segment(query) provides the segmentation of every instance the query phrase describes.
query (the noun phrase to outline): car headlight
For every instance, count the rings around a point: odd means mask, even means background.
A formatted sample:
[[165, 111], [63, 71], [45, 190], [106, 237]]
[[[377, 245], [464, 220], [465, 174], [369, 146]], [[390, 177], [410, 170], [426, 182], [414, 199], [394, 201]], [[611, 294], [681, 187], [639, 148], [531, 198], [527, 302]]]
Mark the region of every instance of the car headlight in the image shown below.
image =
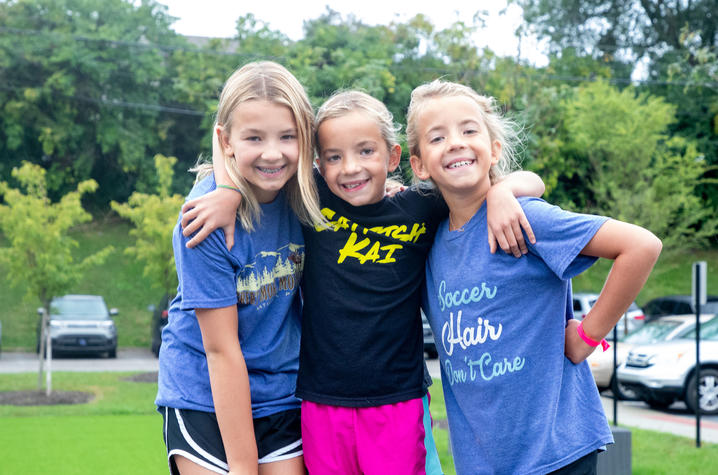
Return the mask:
[[115, 326], [113, 321], [101, 321], [103, 322], [99, 322], [98, 326], [102, 328], [114, 328], [114, 326]]
[[66, 324], [67, 323], [58, 321], [52, 320], [50, 322], [50, 327], [53, 328], [57, 328], [57, 329], [66, 327]]

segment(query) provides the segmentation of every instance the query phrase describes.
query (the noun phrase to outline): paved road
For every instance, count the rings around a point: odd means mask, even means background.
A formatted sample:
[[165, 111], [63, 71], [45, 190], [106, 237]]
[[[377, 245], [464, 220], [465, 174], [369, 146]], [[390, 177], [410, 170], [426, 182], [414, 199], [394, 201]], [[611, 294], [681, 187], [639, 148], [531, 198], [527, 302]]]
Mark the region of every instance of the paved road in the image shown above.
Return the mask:
[[[149, 349], [135, 348], [127, 349], [118, 349], [117, 358], [73, 357], [60, 357], [52, 359], [52, 371], [88, 372], [99, 371], [158, 371], [158, 360]], [[38, 372], [38, 367], [37, 353], [29, 353], [3, 352], [0, 356], [0, 373]]]
[[[619, 401], [617, 412], [617, 421], [621, 425], [669, 433], [694, 439], [696, 435], [695, 415], [689, 412], [683, 402], [676, 402], [669, 409], [662, 411], [651, 410], [646, 403], [635, 401]], [[718, 443], [718, 416], [701, 416], [701, 442], [707, 442]], [[613, 422], [613, 401], [610, 392], [605, 392], [601, 397], [605, 412], [609, 422]], [[439, 359], [428, 359], [426, 363], [433, 378], [440, 378]]]

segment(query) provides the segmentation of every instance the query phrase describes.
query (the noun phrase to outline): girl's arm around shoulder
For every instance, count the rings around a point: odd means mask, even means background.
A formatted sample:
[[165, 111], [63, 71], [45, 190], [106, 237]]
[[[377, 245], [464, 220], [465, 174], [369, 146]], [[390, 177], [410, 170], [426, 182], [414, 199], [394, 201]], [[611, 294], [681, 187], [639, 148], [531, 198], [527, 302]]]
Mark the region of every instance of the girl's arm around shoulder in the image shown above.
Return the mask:
[[220, 431], [231, 473], [249, 473], [256, 474], [258, 469], [258, 453], [254, 434], [248, 373], [237, 335], [237, 314], [236, 305], [214, 309], [195, 309], [200, 327], [207, 360], [214, 405]]
[[491, 186], [486, 198], [487, 202], [488, 239], [491, 253], [495, 253], [498, 244], [504, 252], [513, 254], [516, 258], [528, 252], [522, 231], [523, 229], [531, 243], [535, 243], [535, 236], [521, 206], [516, 199], [517, 196], [528, 196], [541, 197], [545, 190], [544, 184], [539, 176], [534, 173], [526, 171], [518, 171], [510, 174]]
[[[662, 249], [662, 242], [649, 231], [638, 226], [615, 220], [609, 219], [599, 229], [582, 251], [581, 254], [615, 260], [598, 299], [582, 322], [583, 331], [591, 340], [600, 341], [609, 333], [634, 300], [647, 280]], [[577, 329], [579, 322], [571, 319], [566, 328], [566, 355], [574, 364], [583, 361], [595, 348], [587, 344], [579, 335]]]
[[187, 237], [196, 233], [186, 244], [187, 248], [192, 248], [201, 242], [217, 228], [223, 228], [228, 249], [232, 249], [234, 242], [234, 232], [237, 210], [241, 201], [241, 193], [221, 186], [227, 186], [231, 188], [236, 188], [225, 169], [225, 162], [226, 158], [219, 143], [219, 136], [220, 130], [216, 125], [213, 130], [212, 151], [213, 169], [216, 182], [218, 186], [216, 190], [200, 197], [186, 202], [182, 208], [182, 221], [183, 235]]

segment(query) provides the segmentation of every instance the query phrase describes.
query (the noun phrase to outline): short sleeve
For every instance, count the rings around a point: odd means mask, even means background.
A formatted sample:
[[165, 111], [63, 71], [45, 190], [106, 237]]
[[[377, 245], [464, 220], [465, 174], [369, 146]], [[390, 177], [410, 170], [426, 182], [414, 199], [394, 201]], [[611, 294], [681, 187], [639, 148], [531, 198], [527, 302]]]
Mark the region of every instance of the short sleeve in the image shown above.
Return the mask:
[[596, 257], [582, 255], [581, 252], [608, 218], [603, 216], [576, 213], [564, 210], [555, 205], [551, 205], [538, 198], [521, 198], [520, 201], [536, 237], [536, 244], [531, 244], [526, 239], [530, 252], [537, 254], [560, 279], [569, 279], [576, 276], [587, 269], [597, 261]]
[[236, 268], [231, 255], [226, 249], [223, 232], [219, 230], [215, 231], [203, 241], [192, 249], [186, 247], [187, 237], [183, 236], [178, 227], [175, 228], [174, 243], [176, 264], [182, 295], [182, 310], [188, 310], [198, 308], [219, 308], [237, 304], [236, 279]]

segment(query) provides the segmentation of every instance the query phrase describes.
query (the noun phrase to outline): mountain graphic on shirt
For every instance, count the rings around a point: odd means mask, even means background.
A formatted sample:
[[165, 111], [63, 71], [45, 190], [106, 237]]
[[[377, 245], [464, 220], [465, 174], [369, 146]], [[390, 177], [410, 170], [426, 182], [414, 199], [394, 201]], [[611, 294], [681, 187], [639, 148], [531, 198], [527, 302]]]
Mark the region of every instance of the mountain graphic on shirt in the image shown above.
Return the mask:
[[304, 246], [300, 244], [290, 243], [274, 252], [261, 251], [255, 258], [253, 263], [245, 265], [238, 279], [237, 284], [237, 292], [258, 292], [265, 286], [272, 285], [278, 280], [283, 281], [290, 276], [298, 279], [303, 269], [304, 257]]

